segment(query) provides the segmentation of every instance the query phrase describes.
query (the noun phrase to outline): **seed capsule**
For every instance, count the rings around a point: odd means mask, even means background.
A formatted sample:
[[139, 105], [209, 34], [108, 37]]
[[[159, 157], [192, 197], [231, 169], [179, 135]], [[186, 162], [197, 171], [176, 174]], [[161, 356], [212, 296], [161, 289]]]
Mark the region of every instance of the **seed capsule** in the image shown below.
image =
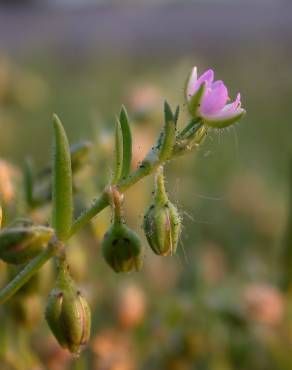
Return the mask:
[[162, 168], [159, 168], [155, 181], [155, 190], [153, 203], [151, 204], [144, 217], [143, 227], [146, 237], [151, 248], [156, 254], [164, 256], [173, 255], [176, 251], [181, 229], [181, 220], [177, 209], [169, 200], [165, 190]]
[[67, 270], [63, 265], [60, 270], [55, 288], [50, 293], [46, 309], [45, 316], [49, 326], [58, 342], [63, 348], [67, 348], [70, 352], [78, 354], [81, 346], [87, 344], [90, 336], [91, 318], [90, 309], [87, 302], [80, 292], [76, 289], [75, 285]]
[[143, 251], [141, 242], [139, 236], [125, 225], [122, 213], [122, 196], [113, 186], [110, 190], [114, 219], [113, 224], [105, 234], [101, 246], [103, 255], [107, 263], [112, 267], [115, 272], [129, 272], [133, 270], [137, 271], [141, 269], [143, 261], [142, 260], [142, 253]]
[[48, 243], [55, 231], [51, 228], [42, 226], [28, 226], [17, 225], [5, 229], [0, 232], [0, 258], [4, 261], [8, 263], [15, 264], [21, 264], [25, 263], [29, 261], [40, 253]]
[[140, 239], [136, 233], [129, 229], [126, 225], [122, 224], [113, 224], [110, 228], [106, 233], [102, 242], [102, 252], [105, 259], [108, 264], [112, 267], [115, 272], [129, 272], [133, 270], [137, 271], [141, 269], [142, 265], [142, 247]]

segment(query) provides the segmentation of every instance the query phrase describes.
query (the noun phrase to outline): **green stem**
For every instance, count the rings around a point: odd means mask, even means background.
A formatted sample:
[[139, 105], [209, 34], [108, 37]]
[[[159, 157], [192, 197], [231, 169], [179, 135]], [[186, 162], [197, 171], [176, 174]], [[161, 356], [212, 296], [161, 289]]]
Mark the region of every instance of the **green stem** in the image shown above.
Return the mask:
[[199, 117], [198, 119], [193, 119], [184, 127], [182, 131], [179, 132], [177, 139], [183, 139], [186, 133], [188, 133], [195, 125], [196, 124], [200, 122], [200, 121]]
[[[36, 273], [48, 260], [59, 252], [60, 245], [58, 242], [48, 246], [48, 248], [28, 263], [2, 291], [0, 291], [0, 304], [4, 303], [12, 296]], [[94, 200], [90, 208], [86, 209], [75, 221], [72, 226], [69, 237], [73, 235], [84, 225], [109, 205], [109, 199], [106, 188], [101, 195]], [[149, 168], [140, 167], [124, 180], [120, 181], [117, 185], [117, 190], [123, 192], [125, 191], [140, 180], [156, 170], [161, 163], [159, 161], [151, 167], [151, 171]]]
[[[91, 206], [87, 209], [82, 212], [79, 216], [73, 223], [70, 233], [69, 237], [73, 236], [77, 231], [87, 223], [95, 216], [99, 213], [105, 208], [109, 205], [109, 201], [108, 196], [106, 188], [99, 197], [95, 198]], [[145, 177], [155, 172], [159, 166], [164, 165], [165, 161], [159, 159], [150, 166], [145, 167], [141, 166], [125, 179], [122, 179], [116, 186], [120, 192], [124, 192]], [[176, 144], [171, 159], [184, 154], [194, 149], [195, 145], [191, 146], [185, 144], [180, 148], [176, 148]], [[191, 138], [194, 143], [199, 144], [205, 136], [207, 130], [203, 125], [194, 136], [194, 138]], [[194, 122], [193, 122], [187, 126], [189, 131], [190, 126], [194, 126]], [[185, 130], [181, 131], [184, 132]]]
[[70, 237], [74, 235], [79, 229], [87, 223], [96, 215], [109, 205], [108, 197], [107, 196], [105, 192], [103, 192], [100, 196], [94, 199], [91, 206], [87, 209], [85, 209], [73, 223], [70, 233]]
[[156, 202], [165, 203], [166, 203], [168, 199], [165, 187], [164, 179], [163, 166], [160, 166], [157, 171], [156, 173], [155, 180], [155, 196]]
[[[109, 199], [106, 190], [97, 198], [95, 198], [91, 206], [83, 212], [80, 215], [74, 222], [71, 229], [70, 236], [73, 236], [77, 231], [105, 208], [109, 205]], [[142, 179], [154, 171], [159, 165], [159, 163], [156, 164], [149, 173], [149, 169], [140, 167], [129, 176], [125, 179], [121, 181], [117, 184], [117, 189], [122, 192], [126, 191], [128, 189]]]
[[123, 194], [119, 192], [119, 191], [115, 186], [111, 186], [108, 191], [109, 201], [110, 204], [112, 209], [114, 224], [120, 224], [124, 222], [123, 211]]
[[58, 253], [59, 249], [59, 243], [52, 243], [41, 253], [36, 257], [29, 262], [5, 287], [0, 293], [0, 304], [4, 303], [20, 289], [24, 284], [28, 282], [33, 275], [52, 257]]

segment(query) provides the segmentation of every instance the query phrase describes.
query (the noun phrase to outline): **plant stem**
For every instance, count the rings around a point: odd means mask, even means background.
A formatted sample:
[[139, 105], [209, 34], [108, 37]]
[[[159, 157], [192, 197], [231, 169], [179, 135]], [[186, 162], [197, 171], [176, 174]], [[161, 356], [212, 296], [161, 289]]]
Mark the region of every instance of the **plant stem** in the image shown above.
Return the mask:
[[27, 282], [28, 282], [33, 275], [52, 257], [58, 253], [59, 249], [59, 243], [53, 243], [48, 245], [46, 249], [36, 257], [29, 262], [5, 287], [0, 293], [0, 304], [4, 303], [12, 296]]
[[192, 119], [185, 127], [182, 131], [179, 132], [177, 139], [183, 139], [186, 133], [188, 133], [196, 124], [200, 122], [200, 119]]
[[[102, 194], [97, 198], [95, 198], [91, 206], [83, 212], [80, 215], [74, 222], [71, 229], [70, 236], [72, 236], [84, 225], [88, 222], [105, 208], [109, 205], [109, 201], [108, 196], [105, 189]], [[133, 185], [151, 173], [155, 171], [155, 170], [160, 164], [158, 161], [151, 169], [151, 171], [147, 168], [140, 167], [129, 176], [125, 179], [120, 181], [117, 185], [117, 189], [122, 192], [126, 191], [128, 189]]]
[[155, 202], [163, 203], [167, 203], [168, 199], [165, 187], [164, 179], [163, 166], [160, 166], [157, 171], [155, 177]]
[[[63, 246], [63, 244], [56, 240], [53, 240], [45, 250], [27, 264], [9, 283], [0, 293], [0, 304], [4, 303], [20, 289], [50, 258], [58, 254]], [[155, 172], [159, 166], [163, 166], [165, 164], [166, 160], [158, 157], [157, 157], [154, 147], [149, 154], [142, 163], [134, 172], [125, 178], [121, 179], [116, 186], [117, 191], [124, 192], [145, 177]], [[108, 186], [103, 191], [100, 196], [94, 199], [90, 207], [82, 212], [79, 216], [73, 223], [65, 241], [75, 234], [78, 230], [109, 205]], [[184, 143], [177, 148], [175, 144], [172, 156], [172, 158], [167, 158], [167, 161], [185, 153], [197, 146], [194, 143], [198, 145], [202, 140], [206, 134], [206, 130], [203, 126], [198, 132], [194, 132], [193, 137], [186, 139], [186, 141], [192, 141], [191, 145], [187, 145], [188, 142]], [[161, 173], [159, 181], [163, 182], [163, 174]], [[188, 130], [190, 129], [193, 123], [187, 126]], [[186, 133], [184, 129], [182, 133]]]
[[[79, 216], [73, 223], [70, 233], [69, 238], [74, 235], [77, 231], [105, 208], [109, 205], [109, 201], [107, 193], [105, 189], [100, 196], [94, 199], [92, 205], [87, 209], [82, 212]], [[154, 163], [152, 163], [151, 167], [145, 167], [141, 166], [126, 178], [119, 181], [119, 182], [116, 186], [121, 193], [125, 191], [145, 177], [155, 172], [157, 168], [166, 162], [163, 160], [158, 160]], [[175, 148], [171, 159], [181, 155], [185, 154], [190, 151], [196, 147], [196, 145], [189, 146], [184, 143], [182, 148]], [[190, 139], [194, 142], [198, 145], [202, 140], [206, 133], [206, 129], [203, 125], [197, 134], [196, 131], [194, 137]], [[193, 120], [187, 127], [189, 128], [194, 125]]]

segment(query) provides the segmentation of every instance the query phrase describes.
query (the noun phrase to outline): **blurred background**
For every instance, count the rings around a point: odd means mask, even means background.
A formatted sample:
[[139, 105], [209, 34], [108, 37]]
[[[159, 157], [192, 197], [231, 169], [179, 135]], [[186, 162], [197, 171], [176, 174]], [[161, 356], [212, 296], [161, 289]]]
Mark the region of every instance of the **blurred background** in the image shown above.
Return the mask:
[[[143, 272], [126, 275], [115, 275], [101, 259], [99, 243], [109, 223], [110, 215], [106, 210], [73, 240], [69, 252], [72, 273], [91, 303], [93, 314], [92, 341], [77, 360], [58, 347], [42, 318], [43, 304], [52, 285], [52, 268], [48, 265], [38, 278], [41, 282], [33, 292], [24, 291], [0, 312], [0, 369], [28, 369], [165, 370], [291, 370], [292, 320], [291, 274], [292, 262], [290, 225], [290, 174], [292, 147], [291, 133], [292, 101], [292, 2], [288, 0], [77, 0], [0, 0], [0, 190], [7, 223], [26, 210], [23, 199], [21, 167], [26, 156], [33, 158], [37, 174], [50, 162], [53, 111], [59, 115], [65, 127], [71, 143], [87, 140], [93, 143], [89, 161], [76, 178], [76, 213], [86, 206], [108, 180], [112, 163], [112, 134], [115, 118], [122, 104], [126, 105], [133, 126], [134, 138], [134, 163], [138, 163], [152, 145], [160, 128], [163, 117], [163, 102], [166, 98], [173, 107], [180, 103], [181, 110], [180, 125], [187, 123], [183, 97], [184, 82], [191, 67], [197, 65], [200, 72], [213, 67], [217, 79], [225, 80], [232, 99], [239, 90], [248, 114], [240, 124], [228, 130], [211, 132], [197, 152], [173, 162], [167, 168], [167, 184], [170, 197], [180, 210], [184, 226], [181, 242], [176, 257], [156, 257], [147, 248]], [[128, 223], [141, 234], [142, 216], [151, 199], [152, 178], [133, 187], [126, 195], [126, 214]], [[31, 217], [43, 223], [48, 217], [48, 207], [44, 204], [37, 209], [29, 210]], [[0, 282], [3, 287], [10, 273], [0, 261]]]

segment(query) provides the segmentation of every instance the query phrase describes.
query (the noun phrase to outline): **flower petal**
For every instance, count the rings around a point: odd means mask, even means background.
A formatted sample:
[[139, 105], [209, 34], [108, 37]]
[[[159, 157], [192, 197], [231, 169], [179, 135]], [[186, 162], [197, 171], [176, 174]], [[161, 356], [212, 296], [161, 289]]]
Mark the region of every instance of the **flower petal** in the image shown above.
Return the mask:
[[235, 101], [229, 104], [225, 105], [225, 106], [220, 113], [221, 114], [230, 113], [234, 112], [241, 107], [241, 98], [240, 93], [238, 93], [236, 98]]
[[189, 99], [194, 93], [194, 89], [197, 79], [197, 68], [195, 65], [192, 70], [188, 80], [187, 89], [187, 98]]
[[203, 117], [204, 116], [214, 115], [218, 113], [223, 109], [226, 104], [228, 97], [228, 91], [226, 87], [222, 81], [217, 81], [210, 86], [212, 87], [207, 88], [206, 92], [202, 99], [201, 104], [200, 111]]
[[209, 69], [201, 75], [198, 79], [196, 84], [199, 86], [202, 84], [200, 83], [207, 82], [208, 87], [213, 81], [214, 79], [214, 71], [211, 69]]
[[224, 128], [229, 126], [240, 120], [246, 113], [246, 112], [243, 108], [239, 107], [234, 111], [232, 112], [219, 112], [221, 113], [216, 115], [205, 117], [204, 118], [204, 124], [207, 126], [214, 128]]
[[191, 76], [189, 80], [187, 91], [188, 99], [190, 99], [198, 90], [202, 84], [202, 83], [206, 82], [206, 86], [210, 86], [213, 81], [214, 77], [214, 72], [211, 68], [205, 72], [197, 79], [197, 68], [195, 67], [194, 66]]

